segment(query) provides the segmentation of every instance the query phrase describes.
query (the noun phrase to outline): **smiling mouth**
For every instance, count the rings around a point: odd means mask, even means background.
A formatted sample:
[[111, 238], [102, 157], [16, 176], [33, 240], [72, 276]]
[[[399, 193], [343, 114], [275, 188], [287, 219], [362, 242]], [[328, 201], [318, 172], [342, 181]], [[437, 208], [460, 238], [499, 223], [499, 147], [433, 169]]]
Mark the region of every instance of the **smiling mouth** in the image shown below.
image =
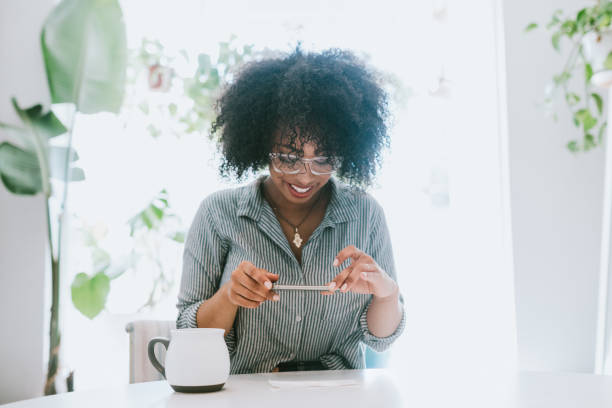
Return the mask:
[[306, 187], [299, 187], [294, 184], [288, 183], [291, 188], [298, 193], [303, 194], [308, 192], [313, 189], [311, 188], [314, 186]]
[[312, 186], [306, 188], [302, 188], [297, 186], [290, 183], [289, 182], [289, 186], [295, 191], [301, 194], [303, 194], [309, 191], [314, 187]]

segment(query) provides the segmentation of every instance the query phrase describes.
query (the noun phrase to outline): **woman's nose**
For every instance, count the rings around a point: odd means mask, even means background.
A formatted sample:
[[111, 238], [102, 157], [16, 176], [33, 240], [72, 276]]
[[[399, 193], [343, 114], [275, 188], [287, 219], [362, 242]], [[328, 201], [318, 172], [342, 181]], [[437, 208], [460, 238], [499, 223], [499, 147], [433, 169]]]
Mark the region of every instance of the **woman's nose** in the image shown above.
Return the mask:
[[303, 163], [304, 167], [304, 171], [300, 172], [297, 176], [298, 176], [297, 179], [302, 183], [307, 184], [315, 178], [315, 176], [311, 171], [310, 164], [308, 163]]

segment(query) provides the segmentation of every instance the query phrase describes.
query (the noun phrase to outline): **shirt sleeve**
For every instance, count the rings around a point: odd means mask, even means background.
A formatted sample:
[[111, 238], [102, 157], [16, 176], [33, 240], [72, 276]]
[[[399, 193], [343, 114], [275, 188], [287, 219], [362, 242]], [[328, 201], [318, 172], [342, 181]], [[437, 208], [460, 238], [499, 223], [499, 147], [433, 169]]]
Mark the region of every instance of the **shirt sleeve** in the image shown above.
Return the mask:
[[219, 288], [223, 270], [227, 248], [216, 229], [210, 213], [210, 200], [204, 200], [198, 209], [187, 235], [183, 255], [183, 267], [177, 307], [178, 309], [177, 328], [197, 328], [196, 316], [199, 306], [207, 299], [213, 296]]
[[[370, 255], [383, 270], [397, 283], [397, 278], [390, 236], [382, 207], [378, 203], [374, 202], [374, 213], [372, 219], [372, 231], [368, 255]], [[402, 295], [400, 293], [400, 303], [402, 311], [402, 316], [399, 324], [395, 331], [390, 335], [383, 338], [373, 335], [368, 328], [367, 319], [367, 313], [372, 301], [373, 295], [370, 300], [360, 315], [359, 321], [362, 337], [361, 341], [376, 351], [384, 351], [400, 336], [404, 329], [406, 322], [406, 314], [404, 308], [404, 303]]]

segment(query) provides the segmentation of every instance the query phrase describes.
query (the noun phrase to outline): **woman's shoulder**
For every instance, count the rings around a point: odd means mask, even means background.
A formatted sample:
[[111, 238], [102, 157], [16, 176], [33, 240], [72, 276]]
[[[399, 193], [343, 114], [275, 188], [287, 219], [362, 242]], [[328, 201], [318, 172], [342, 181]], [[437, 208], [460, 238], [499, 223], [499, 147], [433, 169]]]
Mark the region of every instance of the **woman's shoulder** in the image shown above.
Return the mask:
[[241, 198], [244, 197], [251, 187], [250, 185], [243, 186], [227, 188], [216, 191], [203, 198], [200, 204], [198, 212], [207, 212], [215, 218], [222, 218], [236, 214]]
[[373, 216], [379, 216], [384, 213], [383, 208], [373, 195], [362, 187], [348, 185], [339, 181], [334, 180], [335, 185], [339, 200], [338, 200], [341, 205], [352, 206], [361, 215], [367, 215], [367, 219]]

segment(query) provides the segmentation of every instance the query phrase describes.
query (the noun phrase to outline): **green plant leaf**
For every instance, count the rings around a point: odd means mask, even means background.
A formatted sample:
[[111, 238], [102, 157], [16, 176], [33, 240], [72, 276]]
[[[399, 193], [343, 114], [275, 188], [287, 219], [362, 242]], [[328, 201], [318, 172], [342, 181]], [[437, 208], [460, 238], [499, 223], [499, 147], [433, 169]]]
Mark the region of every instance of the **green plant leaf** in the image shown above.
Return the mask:
[[596, 147], [596, 142], [595, 144], [594, 138], [592, 134], [585, 134], [584, 141], [584, 150], [587, 151], [591, 150], [591, 149]]
[[138, 108], [146, 115], [148, 115], [150, 111], [148, 102], [146, 101], [142, 101], [142, 102], [138, 104]]
[[577, 141], [570, 141], [567, 145], [568, 150], [569, 150], [574, 153], [576, 153], [580, 151]]
[[582, 125], [585, 133], [587, 132], [594, 127], [597, 123], [597, 119], [593, 117], [590, 111], [586, 109], [580, 109], [575, 113], [575, 117]]
[[179, 243], [184, 243], [185, 241], [185, 233], [181, 231], [179, 231], [169, 236], [171, 239]]
[[[51, 177], [60, 180], [65, 181], [65, 164], [68, 159], [72, 162], [76, 161], [79, 157], [76, 151], [72, 148], [70, 148], [70, 154], [67, 147], [61, 146], [49, 146], [49, 155], [50, 173]], [[80, 181], [84, 180], [84, 173], [82, 169], [70, 166], [69, 168], [68, 179], [70, 181]]]
[[[16, 99], [11, 99], [14, 109], [24, 124], [32, 128], [32, 130], [48, 139], [64, 134], [67, 130], [58, 118], [50, 110], [46, 113], [43, 113], [42, 109], [42, 105], [39, 104], [25, 109], [20, 108]], [[40, 143], [45, 143], [47, 140], [41, 140]]]
[[524, 31], [527, 32], [528, 32], [537, 28], [538, 26], [538, 24], [534, 22], [532, 22], [525, 27]]
[[106, 251], [97, 246], [92, 249], [93, 270], [97, 273], [102, 273], [106, 271], [110, 265], [111, 261], [110, 254]]
[[598, 134], [598, 142], [600, 145], [603, 141], [603, 140], [607, 126], [607, 122], [603, 122], [599, 129]]
[[[549, 30], [560, 23], [561, 21], [559, 18], [559, 16], [563, 13], [559, 13], [555, 12], [552, 17], [550, 21], [546, 26], [547, 29]], [[558, 10], [556, 11], [560, 11], [562, 10]]]
[[591, 64], [587, 63], [585, 63], [585, 79], [587, 83], [589, 83], [593, 75], [593, 70]]
[[569, 92], [565, 94], [566, 100], [569, 105], [572, 106], [576, 104], [580, 101], [580, 97], [576, 94], [571, 92]]
[[603, 64], [605, 69], [612, 69], [612, 50], [607, 56]]
[[146, 128], [149, 132], [153, 138], [158, 138], [161, 134], [161, 130], [160, 130], [155, 126], [153, 124], [149, 124]]
[[565, 71], [560, 74], [556, 75], [553, 76], [553, 80], [554, 84], [558, 86], [563, 84], [568, 81], [571, 77], [571, 75], [569, 72]]
[[43, 190], [40, 169], [36, 154], [30, 151], [22, 149], [14, 145], [7, 142], [0, 143], [0, 177], [7, 190], [15, 194], [26, 195], [35, 195]]
[[566, 21], [562, 23], [561, 28], [562, 32], [566, 35], [571, 38], [575, 33], [576, 31], [576, 25], [575, 21], [571, 20], [566, 20]]
[[598, 94], [596, 93], [592, 93], [591, 96], [595, 101], [599, 115], [602, 115], [603, 111], [603, 101], [602, 97]]
[[30, 134], [23, 128], [0, 122], [0, 135], [8, 135], [9, 139], [17, 140], [30, 149], [33, 149], [35, 146], [32, 139]]
[[160, 220], [163, 219], [164, 215], [164, 211], [160, 208], [152, 204], [151, 204], [149, 208], [156, 218]]
[[71, 289], [72, 301], [74, 305], [82, 314], [91, 319], [97, 316], [104, 308], [110, 288], [110, 279], [103, 273], [99, 273], [90, 278], [86, 273], [78, 273], [75, 277], [71, 285]]
[[604, 14], [600, 16], [599, 17], [596, 24], [598, 29], [604, 29], [610, 26], [611, 20], [611, 16], [608, 14]]
[[208, 72], [211, 68], [211, 59], [209, 55], [202, 53], [198, 55], [198, 72], [201, 76], [203, 74], [207, 74]]
[[144, 224], [148, 229], [152, 229], [154, 224], [153, 217], [152, 218], [147, 210], [143, 211], [145, 212], [142, 212], [140, 217]]
[[23, 124], [25, 132], [22, 136], [26, 146], [26, 150], [35, 155], [38, 162], [42, 191], [47, 197], [51, 195], [50, 176], [50, 169], [48, 153], [49, 139], [65, 133], [66, 129], [56, 116], [51, 111], [44, 113], [41, 105], [35, 105], [29, 108], [22, 109], [14, 97], [11, 101], [16, 112]]
[[560, 51], [560, 40], [562, 33], [559, 31], [553, 34], [551, 38], [551, 42], [555, 50]]
[[53, 103], [74, 103], [79, 111], [85, 113], [96, 113], [102, 111], [118, 112], [123, 100], [127, 57], [126, 33], [121, 10], [117, 0], [63, 0], [57, 5], [46, 19], [41, 34], [41, 44], [51, 98]]
[[577, 14], [576, 18], [576, 22], [578, 29], [579, 30], [580, 30], [585, 26], [587, 18], [587, 9], [583, 7]]
[[168, 108], [170, 115], [175, 116], [177, 112], [178, 108], [176, 104], [174, 103], [170, 103], [168, 106]]

